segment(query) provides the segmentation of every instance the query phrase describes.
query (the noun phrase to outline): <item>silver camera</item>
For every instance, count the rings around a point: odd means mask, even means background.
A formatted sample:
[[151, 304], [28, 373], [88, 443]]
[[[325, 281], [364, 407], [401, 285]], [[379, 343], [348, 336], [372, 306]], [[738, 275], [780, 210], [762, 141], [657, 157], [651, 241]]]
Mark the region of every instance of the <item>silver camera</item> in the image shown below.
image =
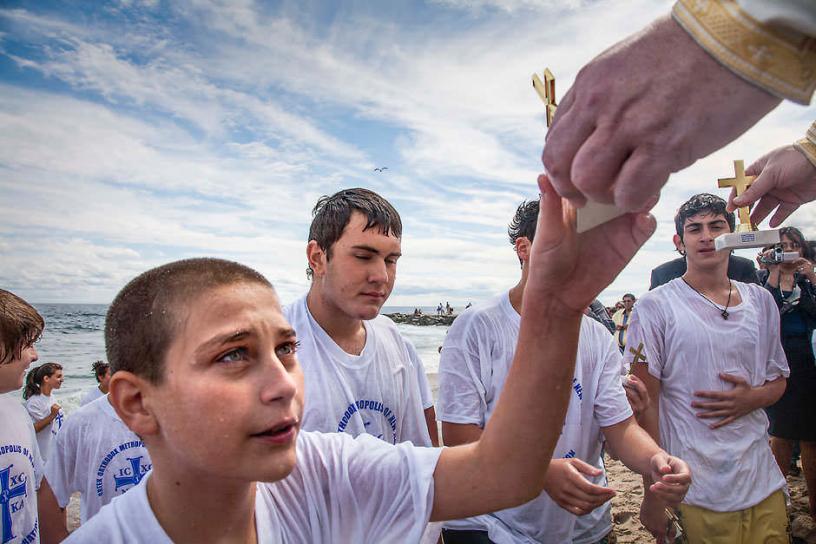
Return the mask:
[[776, 245], [773, 250], [770, 256], [762, 256], [759, 258], [759, 262], [769, 265], [777, 265], [783, 263], [796, 261], [800, 257], [798, 252], [785, 252], [780, 245]]

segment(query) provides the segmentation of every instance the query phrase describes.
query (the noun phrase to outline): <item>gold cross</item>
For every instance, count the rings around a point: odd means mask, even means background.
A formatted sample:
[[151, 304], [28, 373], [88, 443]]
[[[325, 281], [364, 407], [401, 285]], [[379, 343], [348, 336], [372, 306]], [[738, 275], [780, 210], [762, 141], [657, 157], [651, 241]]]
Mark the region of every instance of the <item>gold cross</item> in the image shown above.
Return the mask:
[[532, 83], [534, 88], [546, 106], [546, 124], [550, 128], [557, 107], [555, 91], [555, 79], [551, 71], [546, 67], [543, 72], [544, 80], [544, 84], [536, 73], [532, 74]]
[[[756, 176], [746, 176], [744, 170], [744, 162], [741, 160], [734, 160], [735, 178], [718, 178], [718, 187], [722, 188], [731, 187], [735, 188], [736, 196], [742, 195], [752, 184]], [[740, 224], [737, 230], [741, 232], [756, 230], [751, 225], [749, 208], [747, 206], [738, 208]]]
[[632, 363], [634, 365], [640, 362], [645, 364], [647, 361], [645, 356], [642, 352], [644, 345], [641, 341], [638, 346], [637, 350], [631, 347], [630, 346], [629, 350], [634, 356]]

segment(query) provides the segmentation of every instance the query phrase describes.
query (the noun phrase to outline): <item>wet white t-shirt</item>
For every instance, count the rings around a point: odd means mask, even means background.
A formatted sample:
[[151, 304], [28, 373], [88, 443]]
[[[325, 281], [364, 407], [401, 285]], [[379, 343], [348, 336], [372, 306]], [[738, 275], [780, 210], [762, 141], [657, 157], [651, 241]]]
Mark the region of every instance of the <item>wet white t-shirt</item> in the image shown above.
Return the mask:
[[130, 430], [118, 416], [105, 395], [80, 409], [68, 417], [64, 426], [53, 442], [51, 455], [46, 465], [46, 477], [60, 506], [65, 509], [73, 492], [81, 492], [81, 520], [83, 524], [115, 497], [124, 493], [139, 483], [142, 478], [152, 467], [147, 449], [137, 435]]
[[[394, 446], [366, 435], [354, 438], [344, 433], [323, 433], [301, 432], [298, 438], [296, 467], [288, 477], [276, 483], [258, 483], [255, 504], [255, 521], [259, 544], [274, 543], [322, 544], [330, 542], [418, 542], [431, 514], [433, 502], [433, 474], [442, 449], [436, 448], [418, 448], [406, 443]], [[134, 542], [169, 543], [170, 539], [159, 524], [147, 500], [146, 485], [151, 476], [147, 475], [133, 490], [115, 499], [69, 537], [66, 543], [103, 542], [110, 544], [125, 544]]]
[[418, 380], [421, 370], [421, 363], [415, 351], [401, 335], [392, 321], [382, 315], [363, 323], [366, 330], [366, 343], [360, 355], [349, 354], [340, 348], [312, 317], [304, 297], [284, 308], [284, 315], [296, 331], [299, 342], [298, 358], [304, 374], [306, 402], [302, 424], [302, 429], [325, 432], [345, 432], [355, 436], [365, 432], [392, 444], [407, 441], [419, 446], [431, 446], [424, 415], [423, 394]]
[[659, 405], [659, 422], [662, 447], [671, 454], [685, 460], [692, 470], [693, 478], [685, 503], [721, 512], [741, 510], [755, 505], [786, 484], [768, 445], [768, 420], [764, 410], [758, 409], [721, 428], [712, 430], [707, 426], [714, 420], [698, 418], [690, 402], [704, 399], [694, 396], [694, 392], [703, 390], [726, 391], [733, 389], [734, 385], [719, 378], [720, 372], [744, 377], [753, 388], [790, 373], [780, 339], [780, 316], [772, 296], [763, 287], [732, 281], [742, 300], [739, 305], [728, 308], [729, 318], [723, 319], [720, 311], [679, 278], [648, 292], [639, 300], [630, 323], [625, 366], [630, 366], [634, 356], [628, 348], [636, 349], [642, 345], [650, 374], [661, 381]]
[[[520, 317], [510, 303], [508, 292], [488, 303], [465, 311], [455, 320], [446, 337], [440, 358], [440, 389], [437, 407], [439, 420], [459, 424], [475, 424], [483, 428], [496, 406], [514, 355], [519, 331]], [[613, 338], [605, 327], [587, 316], [581, 320], [580, 339], [569, 406], [562, 432], [554, 452], [554, 458], [577, 457], [591, 463], [598, 459], [601, 428], [619, 423], [633, 415], [620, 379], [620, 354]], [[498, 544], [526, 542], [570, 542], [576, 517], [561, 508], [543, 491], [538, 497], [522, 506], [467, 519], [445, 522], [445, 528], [487, 530], [490, 539]]]
[[[36, 433], [39, 448], [43, 461], [48, 461], [52, 439], [61, 428], [65, 418], [63, 410], [61, 408], [52, 422]], [[50, 415], [51, 411], [51, 406], [56, 403], [51, 395], [47, 396], [40, 394], [29, 397], [26, 401], [25, 406], [30, 416], [32, 423], [43, 419]]]
[[0, 395], [0, 465], [0, 542], [18, 544], [35, 544], [39, 542], [37, 499], [37, 492], [43, 476], [43, 469], [36, 437], [29, 417], [19, 400], [18, 392]]
[[105, 395], [97, 386], [87, 390], [83, 395], [81, 401], [80, 406], [84, 406]]

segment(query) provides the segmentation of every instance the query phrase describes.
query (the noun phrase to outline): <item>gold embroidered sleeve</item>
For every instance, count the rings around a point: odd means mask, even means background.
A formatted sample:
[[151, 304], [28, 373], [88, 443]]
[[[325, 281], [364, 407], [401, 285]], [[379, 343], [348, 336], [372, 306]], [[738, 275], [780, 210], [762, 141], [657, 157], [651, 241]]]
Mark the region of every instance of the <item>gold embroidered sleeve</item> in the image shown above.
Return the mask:
[[816, 167], [816, 122], [814, 122], [807, 132], [806, 137], [799, 140], [794, 144], [794, 147], [804, 154], [812, 164]]
[[803, 104], [808, 104], [816, 87], [816, 39], [787, 28], [778, 27], [758, 22], [741, 9], [734, 0], [678, 0], [673, 9], [673, 17], [691, 36], [698, 44], [722, 64], [740, 76], [777, 96]]

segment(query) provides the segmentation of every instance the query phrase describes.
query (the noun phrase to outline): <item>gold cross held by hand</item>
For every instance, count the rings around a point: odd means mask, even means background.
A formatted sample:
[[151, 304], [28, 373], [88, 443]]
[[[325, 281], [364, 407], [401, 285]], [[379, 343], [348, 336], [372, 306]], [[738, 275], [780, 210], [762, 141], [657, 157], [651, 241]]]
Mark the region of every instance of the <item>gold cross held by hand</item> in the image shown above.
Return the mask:
[[542, 100], [546, 105], [546, 124], [550, 128], [557, 107], [555, 91], [555, 79], [551, 71], [545, 67], [543, 74], [544, 78], [544, 84], [536, 73], [532, 74], [532, 83], [534, 88]]
[[[722, 188], [731, 187], [735, 189], [736, 196], [742, 195], [752, 184], [756, 176], [746, 176], [744, 170], [744, 162], [741, 160], [734, 160], [735, 177], [731, 178], [718, 178], [718, 187]], [[751, 224], [749, 209], [747, 206], [738, 208], [740, 224], [737, 230], [740, 232], [750, 231], [754, 230]]]
[[640, 362], [645, 363], [647, 362], [645, 355], [642, 352], [644, 345], [641, 341], [638, 346], [637, 350], [631, 347], [630, 346], [629, 350], [634, 356], [632, 363], [632, 365], [636, 364]]

